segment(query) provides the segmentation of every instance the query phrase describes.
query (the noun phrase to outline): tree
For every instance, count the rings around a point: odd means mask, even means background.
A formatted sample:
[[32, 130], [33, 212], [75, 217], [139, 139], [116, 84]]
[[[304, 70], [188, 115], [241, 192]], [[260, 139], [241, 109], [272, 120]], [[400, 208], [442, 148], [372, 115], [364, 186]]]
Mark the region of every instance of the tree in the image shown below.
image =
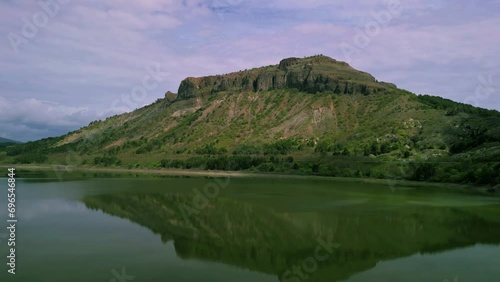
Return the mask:
[[375, 141], [373, 142], [372, 142], [370, 146], [370, 150], [371, 154], [375, 155], [379, 155], [381, 151], [381, 147], [379, 143]]
[[413, 180], [422, 181], [426, 181], [431, 180], [431, 178], [435, 176], [436, 172], [436, 164], [434, 163], [413, 163], [412, 166], [413, 170], [413, 174], [412, 176]]

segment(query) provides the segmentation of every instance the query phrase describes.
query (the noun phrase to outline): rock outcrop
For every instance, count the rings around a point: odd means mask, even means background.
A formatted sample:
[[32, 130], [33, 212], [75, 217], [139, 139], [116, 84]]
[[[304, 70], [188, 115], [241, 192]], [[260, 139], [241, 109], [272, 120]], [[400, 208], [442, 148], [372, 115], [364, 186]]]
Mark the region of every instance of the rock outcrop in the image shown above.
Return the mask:
[[172, 91], [167, 91], [165, 94], [165, 99], [168, 101], [172, 101], [176, 99], [177, 98], [177, 94], [170, 92]]
[[251, 91], [255, 92], [289, 88], [311, 93], [326, 92], [331, 92], [339, 94], [360, 94], [369, 95], [394, 87], [389, 84], [377, 82], [374, 77], [367, 73], [356, 70], [344, 62], [337, 61], [328, 57], [320, 55], [302, 59], [296, 58], [290, 58], [284, 59], [277, 65], [242, 71], [223, 75], [209, 76], [197, 78], [189, 77], [181, 82], [178, 92], [178, 99], [188, 99], [196, 97], [203, 97], [212, 94], [225, 91], [232, 92], [238, 92]]

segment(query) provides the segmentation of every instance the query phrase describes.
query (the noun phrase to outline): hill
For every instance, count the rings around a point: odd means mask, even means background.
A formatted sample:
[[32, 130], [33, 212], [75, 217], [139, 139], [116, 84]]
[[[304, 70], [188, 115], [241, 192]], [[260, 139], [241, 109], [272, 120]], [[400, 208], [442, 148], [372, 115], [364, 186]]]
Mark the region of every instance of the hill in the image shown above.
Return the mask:
[[352, 68], [346, 63], [321, 55], [305, 58], [288, 58], [275, 65], [221, 75], [186, 79], [181, 82], [177, 94], [170, 92], [152, 104], [128, 113], [93, 122], [83, 128], [60, 137], [50, 138], [8, 148], [0, 157], [0, 162], [29, 163], [35, 162], [70, 165], [169, 168], [224, 170], [243, 170], [267, 172], [357, 177], [400, 178], [416, 180], [458, 182], [494, 185], [499, 184], [500, 158], [500, 113], [428, 95], [417, 95], [398, 88], [393, 84], [379, 81], [369, 74]]
[[20, 142], [9, 139], [0, 137], [0, 146], [6, 146], [16, 144], [22, 143]]

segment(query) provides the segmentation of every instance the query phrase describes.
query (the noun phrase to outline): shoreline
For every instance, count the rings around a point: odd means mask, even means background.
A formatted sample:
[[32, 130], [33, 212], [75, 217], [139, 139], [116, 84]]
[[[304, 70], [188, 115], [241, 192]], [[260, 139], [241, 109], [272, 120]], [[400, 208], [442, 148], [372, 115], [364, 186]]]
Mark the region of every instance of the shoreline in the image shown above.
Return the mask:
[[[407, 180], [399, 180], [371, 178], [341, 177], [310, 175], [278, 174], [269, 174], [249, 172], [229, 171], [190, 170], [178, 169], [154, 169], [134, 168], [130, 169], [126, 168], [111, 168], [89, 167], [75, 167], [60, 165], [40, 165], [36, 166], [32, 165], [7, 165], [1, 164], [0, 168], [12, 168], [36, 171], [60, 171], [64, 170], [64, 173], [79, 172], [90, 172], [113, 173], [121, 174], [132, 173], [148, 175], [175, 176], [210, 177], [263, 178], [292, 178], [297, 179], [328, 180], [339, 180], [378, 184], [382, 184], [400, 186], [423, 187], [436, 187], [442, 189], [454, 189], [473, 190], [479, 192], [485, 192], [490, 186], [476, 186], [464, 184], [454, 183], [422, 182]], [[443, 187], [444, 184], [448, 187]]]
[[48, 166], [44, 165], [37, 166], [25, 165], [0, 165], [0, 168], [12, 168], [28, 170], [53, 171], [59, 170], [60, 171], [64, 171], [64, 173], [79, 172], [104, 172], [127, 173], [150, 174], [161, 175], [184, 176], [215, 176], [238, 177], [252, 176], [252, 173], [251, 173], [216, 171], [193, 170], [171, 169], [142, 169], [136, 168], [132, 169], [124, 168], [111, 168], [89, 167], [74, 167], [59, 165]]

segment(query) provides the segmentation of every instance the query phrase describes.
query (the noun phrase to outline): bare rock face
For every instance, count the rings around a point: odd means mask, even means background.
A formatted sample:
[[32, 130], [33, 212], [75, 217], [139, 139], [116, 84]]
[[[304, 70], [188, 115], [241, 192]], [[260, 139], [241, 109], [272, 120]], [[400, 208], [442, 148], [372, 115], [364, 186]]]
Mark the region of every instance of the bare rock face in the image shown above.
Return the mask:
[[197, 80], [194, 78], [185, 78], [181, 83], [178, 90], [178, 98], [183, 99], [187, 99], [194, 98], [198, 96], [198, 91], [199, 87], [197, 84]]
[[291, 66], [300, 62], [300, 59], [298, 58], [293, 57], [291, 58], [287, 58], [282, 60], [279, 65], [279, 69], [282, 70], [287, 71], [289, 66]]
[[170, 92], [172, 91], [167, 91], [165, 94], [165, 99], [170, 102], [176, 99], [177, 98], [177, 94]]
[[232, 73], [224, 75], [210, 76], [198, 78], [188, 78], [182, 81], [178, 91], [178, 99], [188, 99], [196, 97], [201, 97], [220, 92], [239, 92], [252, 91], [256, 92], [277, 89], [297, 89], [301, 91], [310, 93], [327, 92], [331, 92], [339, 94], [360, 94], [369, 95], [394, 87], [389, 84], [377, 82], [374, 77], [367, 73], [359, 71], [354, 69], [344, 62], [340, 62], [328, 57], [320, 55], [302, 59], [296, 58], [290, 58], [284, 59], [277, 65]]

